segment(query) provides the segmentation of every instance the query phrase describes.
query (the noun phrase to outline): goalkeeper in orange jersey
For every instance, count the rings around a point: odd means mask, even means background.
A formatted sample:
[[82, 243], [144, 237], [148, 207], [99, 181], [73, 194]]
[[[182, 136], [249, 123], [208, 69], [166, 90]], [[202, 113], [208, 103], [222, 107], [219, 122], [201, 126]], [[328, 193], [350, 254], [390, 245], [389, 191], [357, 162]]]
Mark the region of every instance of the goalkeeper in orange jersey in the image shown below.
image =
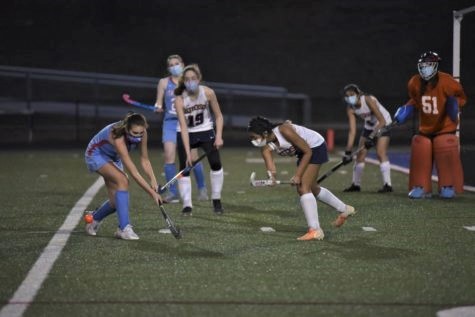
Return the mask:
[[450, 75], [438, 70], [438, 65], [441, 60], [437, 53], [431, 51], [421, 54], [417, 64], [419, 74], [414, 75], [408, 82], [408, 91], [410, 99], [404, 106], [399, 107], [393, 118], [399, 123], [403, 123], [412, 115], [415, 110], [419, 112], [419, 132], [412, 138], [409, 181], [409, 197], [415, 199], [431, 197], [432, 193], [431, 174], [434, 161], [438, 176], [438, 189], [440, 198], [454, 198], [455, 194], [463, 192], [463, 172], [459, 150], [459, 139], [456, 134], [459, 121], [459, 110], [466, 102], [466, 96], [460, 83]]

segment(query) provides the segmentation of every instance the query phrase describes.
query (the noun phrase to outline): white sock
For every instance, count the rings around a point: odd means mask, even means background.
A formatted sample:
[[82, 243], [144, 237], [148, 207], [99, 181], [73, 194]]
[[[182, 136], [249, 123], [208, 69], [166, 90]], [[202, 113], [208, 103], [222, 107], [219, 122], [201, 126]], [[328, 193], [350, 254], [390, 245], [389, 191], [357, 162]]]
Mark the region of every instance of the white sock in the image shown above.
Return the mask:
[[314, 229], [319, 229], [320, 227], [318, 216], [318, 209], [317, 202], [314, 195], [312, 193], [308, 193], [301, 196], [300, 197], [300, 201], [307, 223], [308, 227]]
[[383, 179], [383, 183], [388, 185], [391, 186], [391, 176], [390, 167], [390, 163], [389, 161], [385, 161], [380, 164], [380, 170], [382, 174]]
[[185, 177], [182, 177], [178, 179], [178, 185], [180, 196], [182, 200], [183, 204], [183, 207], [192, 207], [192, 188], [190, 175]]
[[320, 187], [320, 192], [317, 197], [317, 199], [334, 208], [338, 211], [343, 213], [346, 209], [346, 204], [344, 203], [331, 192], [325, 188], [324, 187]]
[[363, 162], [359, 163], [355, 163], [353, 169], [353, 183], [356, 185], [360, 186], [361, 184], [361, 180], [365, 164], [366, 163]]
[[221, 199], [221, 194], [223, 186], [224, 178], [223, 168], [219, 169], [221, 170], [215, 171], [211, 170], [210, 172], [211, 192], [211, 199]]

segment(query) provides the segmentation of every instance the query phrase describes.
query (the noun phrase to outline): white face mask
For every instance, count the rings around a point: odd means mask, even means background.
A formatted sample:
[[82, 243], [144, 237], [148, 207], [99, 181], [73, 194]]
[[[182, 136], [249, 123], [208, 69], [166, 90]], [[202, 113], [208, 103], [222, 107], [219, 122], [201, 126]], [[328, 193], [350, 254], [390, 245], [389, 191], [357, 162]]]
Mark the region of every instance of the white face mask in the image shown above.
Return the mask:
[[267, 143], [267, 142], [265, 138], [260, 138], [252, 140], [251, 139], [251, 143], [256, 147], [264, 147]]
[[347, 103], [353, 106], [357, 104], [357, 96], [355, 95], [351, 95], [353, 96], [345, 96], [344, 98]]

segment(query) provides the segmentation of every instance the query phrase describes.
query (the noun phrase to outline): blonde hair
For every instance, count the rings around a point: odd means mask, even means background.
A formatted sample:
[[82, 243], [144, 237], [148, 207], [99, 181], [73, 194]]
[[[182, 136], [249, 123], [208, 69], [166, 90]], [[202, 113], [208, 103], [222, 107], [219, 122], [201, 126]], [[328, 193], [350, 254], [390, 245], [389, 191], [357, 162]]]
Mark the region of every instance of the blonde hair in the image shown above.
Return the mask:
[[173, 54], [167, 57], [167, 67], [169, 66], [169, 62], [173, 59], [177, 59], [178, 60], [183, 64], [184, 62], [181, 56], [177, 54]]

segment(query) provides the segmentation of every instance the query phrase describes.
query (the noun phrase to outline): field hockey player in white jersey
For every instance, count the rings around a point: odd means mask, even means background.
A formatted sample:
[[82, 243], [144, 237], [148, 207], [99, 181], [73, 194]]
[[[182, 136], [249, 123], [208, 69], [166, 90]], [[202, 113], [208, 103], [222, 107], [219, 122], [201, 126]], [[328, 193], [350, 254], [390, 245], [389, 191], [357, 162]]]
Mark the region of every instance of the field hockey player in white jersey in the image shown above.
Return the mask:
[[[167, 57], [167, 69], [170, 75], [161, 79], [157, 86], [156, 112], [160, 112], [164, 113], [163, 120], [162, 139], [164, 151], [164, 169], [166, 181], [170, 181], [177, 173], [175, 164], [178, 121], [175, 108], [175, 98], [174, 91], [177, 85], [179, 79], [183, 72], [184, 64], [182, 57], [176, 54]], [[208, 196], [202, 163], [200, 162], [194, 167], [193, 171], [198, 189], [198, 200], [204, 201], [208, 200]], [[179, 203], [177, 184], [172, 184], [167, 193], [163, 198], [164, 202], [171, 203]], [[197, 150], [192, 150], [192, 154], [194, 159], [198, 158]]]
[[[221, 195], [224, 178], [223, 170], [218, 149], [223, 146], [223, 140], [222, 136], [223, 126], [223, 118], [215, 92], [211, 88], [201, 85], [202, 75], [198, 65], [193, 64], [185, 67], [182, 75], [175, 90], [176, 99], [175, 106], [179, 122], [178, 131], [181, 137], [177, 136], [177, 146], [180, 165], [181, 170], [193, 164], [191, 153], [191, 149], [200, 147], [206, 152], [210, 168], [211, 197], [215, 214], [223, 214], [223, 208], [221, 202]], [[192, 214], [192, 197], [191, 193], [192, 189], [189, 173], [184, 173], [182, 177], [178, 180], [179, 191], [183, 204], [183, 215], [187, 216]]]
[[361, 149], [357, 154], [353, 170], [352, 184], [343, 191], [348, 192], [359, 192], [361, 189], [361, 181], [368, 149], [375, 146], [378, 159], [380, 163], [380, 169], [382, 176], [383, 184], [382, 188], [377, 191], [381, 193], [393, 192], [391, 181], [390, 164], [387, 152], [390, 140], [390, 131], [385, 131], [378, 138], [376, 135], [380, 129], [388, 125], [392, 122], [391, 116], [374, 95], [365, 94], [356, 84], [348, 84], [343, 89], [344, 100], [347, 105], [346, 110], [349, 125], [349, 129], [345, 154], [343, 158], [345, 165], [352, 161], [352, 149], [356, 136], [356, 116], [364, 120], [364, 127], [358, 142], [358, 148]]
[[343, 225], [347, 218], [355, 213], [355, 209], [351, 206], [345, 204], [327, 189], [318, 185], [317, 180], [321, 164], [328, 162], [328, 156], [326, 144], [324, 138], [318, 133], [305, 127], [287, 122], [279, 124], [273, 124], [267, 119], [259, 116], [249, 120], [248, 131], [251, 142], [254, 146], [259, 147], [268, 172], [269, 178], [275, 181], [276, 167], [273, 158], [272, 152], [275, 151], [280, 155], [297, 157], [297, 168], [290, 182], [295, 185], [300, 198], [300, 202], [307, 222], [308, 230], [306, 234], [296, 239], [305, 241], [310, 240], [323, 240], [324, 233], [320, 226], [318, 212], [317, 199], [336, 209], [340, 213], [333, 224], [337, 227]]

